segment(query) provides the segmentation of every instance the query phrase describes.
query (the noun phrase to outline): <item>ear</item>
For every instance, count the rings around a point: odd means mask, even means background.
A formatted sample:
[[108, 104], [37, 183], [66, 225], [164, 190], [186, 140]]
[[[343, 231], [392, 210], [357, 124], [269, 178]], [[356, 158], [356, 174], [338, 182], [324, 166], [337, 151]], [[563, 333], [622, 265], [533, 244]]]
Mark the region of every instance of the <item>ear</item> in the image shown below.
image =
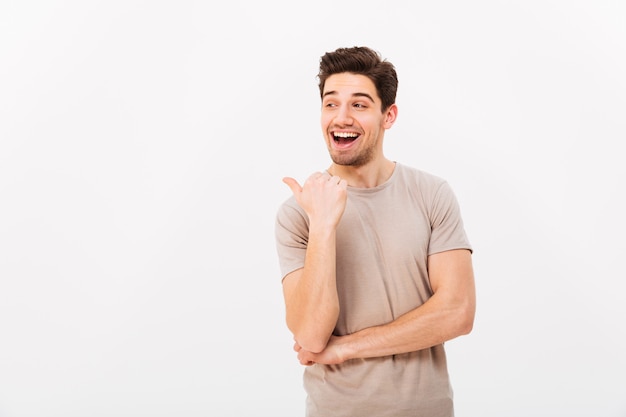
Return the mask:
[[396, 104], [394, 103], [387, 109], [385, 113], [385, 117], [383, 125], [384, 128], [387, 129], [391, 128], [396, 120], [398, 115], [398, 108]]

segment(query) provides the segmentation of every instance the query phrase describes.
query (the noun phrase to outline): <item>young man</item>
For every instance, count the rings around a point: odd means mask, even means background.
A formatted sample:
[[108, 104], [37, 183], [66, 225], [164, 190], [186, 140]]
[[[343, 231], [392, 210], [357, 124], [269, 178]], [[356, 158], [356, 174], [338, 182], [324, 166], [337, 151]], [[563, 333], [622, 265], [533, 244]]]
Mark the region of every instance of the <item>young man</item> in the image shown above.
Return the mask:
[[399, 111], [395, 103], [398, 80], [394, 66], [368, 47], [338, 48], [322, 56], [318, 76], [322, 103], [321, 126], [332, 163], [326, 171], [313, 173], [301, 186], [294, 178], [283, 178], [294, 194], [279, 207], [276, 219], [276, 235], [286, 309], [287, 325], [295, 339], [294, 349], [301, 364], [305, 365], [304, 386], [307, 393], [306, 411], [309, 417], [419, 416], [450, 417], [455, 413], [443, 342], [471, 332], [475, 310], [475, 291], [470, 245], [466, 236], [457, 200], [447, 182], [430, 174], [387, 159], [383, 152], [384, 134], [395, 122]]

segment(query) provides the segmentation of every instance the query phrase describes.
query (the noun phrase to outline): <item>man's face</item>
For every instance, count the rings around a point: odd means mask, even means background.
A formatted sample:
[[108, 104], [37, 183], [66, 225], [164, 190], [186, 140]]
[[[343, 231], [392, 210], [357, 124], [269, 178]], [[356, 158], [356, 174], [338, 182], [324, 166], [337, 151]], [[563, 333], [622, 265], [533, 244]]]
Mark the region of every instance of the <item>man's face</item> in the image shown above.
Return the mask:
[[331, 76], [326, 80], [322, 97], [321, 125], [330, 155], [335, 164], [358, 167], [363, 166], [382, 154], [382, 140], [384, 135], [386, 114], [381, 112], [381, 102], [373, 83], [367, 76], [348, 73], [339, 73]]

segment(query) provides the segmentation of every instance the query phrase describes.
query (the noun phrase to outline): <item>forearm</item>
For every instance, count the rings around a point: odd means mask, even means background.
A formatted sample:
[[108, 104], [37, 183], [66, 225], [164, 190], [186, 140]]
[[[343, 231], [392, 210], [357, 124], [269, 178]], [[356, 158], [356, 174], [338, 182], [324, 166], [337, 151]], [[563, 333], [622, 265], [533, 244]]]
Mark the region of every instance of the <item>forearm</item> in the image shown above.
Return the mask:
[[470, 332], [472, 328], [475, 314], [476, 302], [474, 279], [470, 250], [451, 250], [429, 256], [428, 261], [429, 275], [433, 294], [426, 302], [389, 323], [372, 327], [342, 338], [347, 358], [362, 358], [384, 356], [415, 351], [431, 347]]
[[472, 328], [474, 313], [474, 305], [471, 299], [460, 302], [452, 306], [436, 294], [423, 305], [401, 316], [390, 323], [365, 329], [347, 336], [340, 338], [341, 350], [344, 360], [358, 358], [379, 357], [416, 351], [434, 346], [470, 332]]
[[336, 234], [334, 229], [311, 226], [304, 267], [299, 276], [293, 283], [285, 283], [285, 292], [287, 325], [300, 345], [313, 352], [318, 352], [324, 349], [335, 327], [339, 313], [339, 303], [336, 284], [336, 261], [335, 242]]

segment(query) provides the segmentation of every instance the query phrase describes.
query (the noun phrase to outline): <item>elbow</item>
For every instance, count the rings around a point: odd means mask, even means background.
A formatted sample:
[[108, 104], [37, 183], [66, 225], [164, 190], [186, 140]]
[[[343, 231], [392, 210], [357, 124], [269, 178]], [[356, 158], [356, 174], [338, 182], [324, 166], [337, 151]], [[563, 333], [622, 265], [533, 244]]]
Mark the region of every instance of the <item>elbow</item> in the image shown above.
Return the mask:
[[467, 301], [459, 303], [450, 310], [448, 312], [447, 328], [449, 332], [446, 338], [447, 340], [469, 334], [473, 330], [475, 313], [475, 307], [474, 303]]
[[316, 353], [322, 352], [326, 347], [331, 335], [332, 330], [328, 334], [317, 329], [308, 329], [308, 330], [294, 326], [290, 326], [288, 322], [288, 327], [293, 335], [296, 343], [299, 347], [309, 352]]
[[287, 326], [291, 332], [297, 345], [307, 351], [314, 353], [319, 353], [325, 349], [332, 332], [332, 328], [328, 334], [320, 329], [313, 329], [309, 328], [308, 330], [303, 326], [299, 326], [294, 323], [290, 323], [287, 319]]
[[459, 329], [459, 335], [466, 335], [470, 334], [473, 329], [473, 320], [468, 320], [464, 322], [463, 322]]
[[473, 329], [475, 314], [475, 308], [472, 304], [471, 306], [467, 306], [461, 310], [457, 321], [458, 325], [458, 335], [466, 335], [470, 333]]
[[310, 335], [298, 334], [294, 333], [294, 338], [297, 344], [303, 349], [309, 352], [314, 353], [321, 353], [326, 347], [331, 335], [326, 336], [318, 335]]
[[316, 353], [322, 352], [326, 347], [335, 328], [338, 316], [338, 310], [326, 318], [314, 320], [310, 319], [304, 320], [297, 320], [297, 317], [289, 315], [287, 317], [287, 326], [293, 335], [296, 343], [303, 349], [309, 352]]
[[325, 348], [326, 347], [326, 343], [321, 343], [318, 341], [313, 341], [309, 343], [305, 343], [305, 345], [300, 345], [303, 349], [309, 352], [314, 353], [318, 353], [322, 352]]

